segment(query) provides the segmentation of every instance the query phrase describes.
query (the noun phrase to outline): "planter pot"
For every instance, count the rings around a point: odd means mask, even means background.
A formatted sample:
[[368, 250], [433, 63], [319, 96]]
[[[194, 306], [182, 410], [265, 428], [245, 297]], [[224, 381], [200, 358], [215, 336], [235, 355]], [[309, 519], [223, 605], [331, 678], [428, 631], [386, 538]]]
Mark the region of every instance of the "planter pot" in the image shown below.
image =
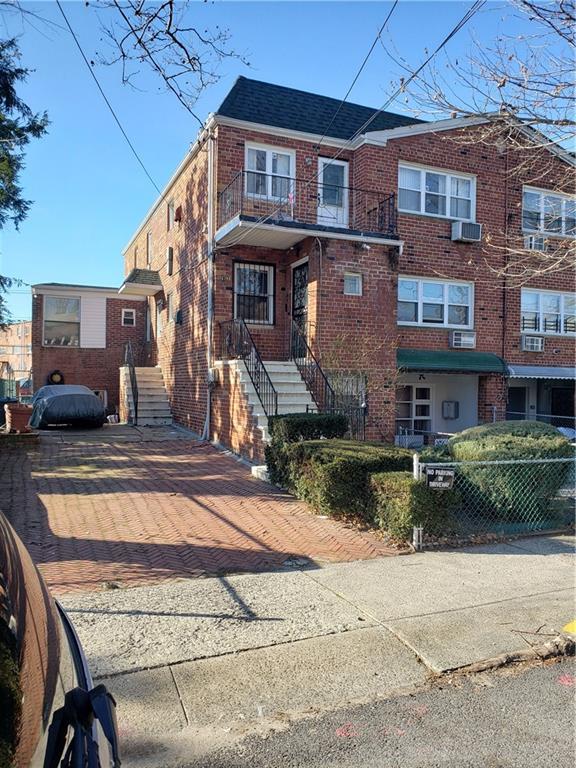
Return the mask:
[[31, 406], [25, 405], [18, 403], [10, 403], [4, 405], [4, 408], [6, 416], [6, 432], [30, 432], [31, 430], [28, 424], [30, 418], [33, 410]]

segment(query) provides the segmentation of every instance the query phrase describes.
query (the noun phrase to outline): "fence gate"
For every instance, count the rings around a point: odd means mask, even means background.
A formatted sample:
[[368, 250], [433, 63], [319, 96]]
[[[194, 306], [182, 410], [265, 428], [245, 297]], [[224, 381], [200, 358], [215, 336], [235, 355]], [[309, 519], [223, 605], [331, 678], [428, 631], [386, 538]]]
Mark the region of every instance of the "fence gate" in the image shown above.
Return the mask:
[[480, 534], [492, 534], [503, 536], [566, 528], [574, 523], [575, 494], [575, 462], [573, 458], [554, 459], [452, 462], [448, 463], [420, 463], [415, 458], [415, 475], [424, 481], [434, 494], [435, 503], [423, 535], [464, 537]]

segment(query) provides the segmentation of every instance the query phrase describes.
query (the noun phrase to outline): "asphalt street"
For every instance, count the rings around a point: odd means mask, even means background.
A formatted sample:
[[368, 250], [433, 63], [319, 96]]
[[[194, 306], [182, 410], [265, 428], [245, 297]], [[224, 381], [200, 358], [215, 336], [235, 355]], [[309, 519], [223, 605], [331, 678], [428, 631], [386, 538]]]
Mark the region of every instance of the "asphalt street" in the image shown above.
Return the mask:
[[182, 763], [189, 768], [421, 768], [573, 768], [575, 754], [574, 723], [575, 665], [572, 659], [556, 663], [484, 673], [466, 677], [454, 676], [418, 692], [301, 720], [264, 738], [253, 735], [229, 748], [205, 755], [196, 762]]

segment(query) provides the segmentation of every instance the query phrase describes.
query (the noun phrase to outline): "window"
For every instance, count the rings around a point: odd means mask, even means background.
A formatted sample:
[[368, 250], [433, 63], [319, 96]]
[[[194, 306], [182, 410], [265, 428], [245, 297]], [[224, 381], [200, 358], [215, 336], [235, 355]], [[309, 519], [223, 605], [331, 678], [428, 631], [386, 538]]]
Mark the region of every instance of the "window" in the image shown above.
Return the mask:
[[146, 264], [147, 268], [150, 268], [152, 261], [152, 233], [148, 231], [146, 242]]
[[546, 334], [576, 334], [576, 294], [566, 294], [550, 292], [545, 292], [522, 289], [521, 298], [521, 331], [536, 332]]
[[396, 388], [396, 435], [431, 432], [431, 391], [429, 387], [423, 387], [416, 385], [404, 385]]
[[134, 309], [122, 308], [122, 326], [135, 326], [136, 322], [136, 314]]
[[80, 339], [80, 298], [46, 296], [44, 302], [44, 324], [43, 345], [67, 347], [73, 346], [78, 347]]
[[470, 176], [464, 176], [408, 166], [400, 165], [398, 185], [399, 189], [398, 206], [400, 211], [412, 212], [455, 219], [468, 220], [472, 221], [475, 217], [475, 178]]
[[167, 273], [170, 277], [173, 273], [173, 258], [174, 250], [172, 247], [168, 247], [167, 250]]
[[522, 223], [523, 230], [533, 232], [541, 232], [552, 235], [571, 235], [576, 234], [576, 200], [565, 195], [535, 189], [523, 188], [523, 200]]
[[234, 319], [244, 319], [247, 323], [268, 324], [274, 324], [274, 270], [273, 266], [251, 263], [236, 263], [234, 277]]
[[357, 273], [344, 273], [344, 294], [352, 296], [362, 296], [362, 275]]
[[277, 199], [286, 199], [293, 190], [291, 179], [294, 163], [294, 154], [286, 151], [254, 146], [246, 146], [246, 193], [253, 196]]
[[473, 286], [469, 284], [400, 277], [398, 283], [397, 324], [420, 325], [427, 325], [443, 327], [471, 328], [473, 324]]
[[175, 219], [175, 208], [174, 201], [172, 200], [167, 203], [167, 230], [170, 231], [174, 227]]
[[162, 319], [163, 301], [160, 299], [156, 299], [155, 305], [156, 307], [156, 340], [160, 339], [162, 335], [163, 327]]

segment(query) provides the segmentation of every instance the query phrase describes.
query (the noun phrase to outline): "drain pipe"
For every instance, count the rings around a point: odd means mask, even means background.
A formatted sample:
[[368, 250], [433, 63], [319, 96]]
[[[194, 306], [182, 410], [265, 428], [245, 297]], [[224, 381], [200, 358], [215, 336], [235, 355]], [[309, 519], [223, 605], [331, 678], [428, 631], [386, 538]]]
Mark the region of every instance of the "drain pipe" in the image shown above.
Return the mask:
[[214, 135], [211, 129], [208, 138], [208, 152], [207, 223], [207, 278], [207, 327], [206, 362], [207, 366], [206, 379], [207, 393], [205, 421], [202, 436], [202, 440], [209, 440], [211, 431], [211, 398], [212, 388], [211, 373], [213, 353], [213, 326], [214, 304], [214, 221]]

